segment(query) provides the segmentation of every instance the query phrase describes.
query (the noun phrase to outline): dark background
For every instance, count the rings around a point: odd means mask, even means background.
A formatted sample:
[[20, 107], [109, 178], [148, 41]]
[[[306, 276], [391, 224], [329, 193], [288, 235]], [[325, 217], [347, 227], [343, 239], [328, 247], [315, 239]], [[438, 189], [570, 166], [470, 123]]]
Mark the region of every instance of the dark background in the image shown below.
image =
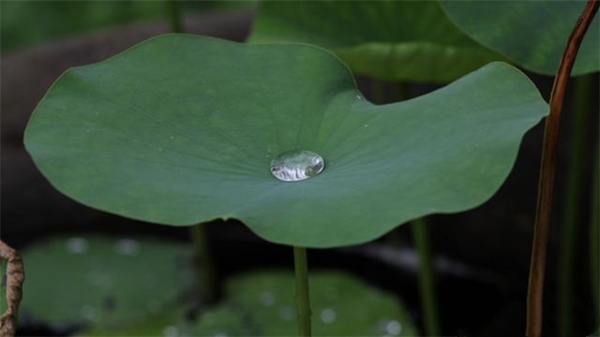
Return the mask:
[[[2, 2], [1, 41], [1, 230], [3, 240], [18, 249], [56, 233], [102, 232], [118, 235], [147, 233], [188, 240], [188, 229], [141, 223], [87, 208], [58, 193], [37, 171], [23, 146], [23, 131], [31, 112], [54, 80], [69, 67], [93, 63], [107, 58], [149, 37], [167, 32], [168, 28], [162, 17], [161, 2], [133, 1], [108, 4], [64, 2]], [[543, 129], [543, 122], [526, 135], [514, 170], [499, 192], [483, 206], [460, 214], [430, 216], [443, 330], [448, 335], [491, 336], [522, 336], [525, 328], [525, 299]], [[309, 252], [309, 268], [343, 268], [376, 285], [398, 294], [407, 302], [415, 318], [420, 322], [415, 260], [412, 255], [409, 226], [401, 226], [388, 236], [366, 245]], [[262, 241], [239, 222], [213, 223], [207, 228], [221, 278], [260, 266], [292, 266], [291, 248]], [[592, 171], [598, 145], [598, 74], [595, 75], [591, 109], [585, 112], [587, 133], [584, 151], [586, 157], [576, 258], [576, 325], [582, 335], [594, 331], [589, 264], [589, 220], [592, 189]], [[243, 41], [250, 31], [253, 15], [252, 2], [200, 2], [184, 4], [185, 32]], [[545, 304], [545, 336], [556, 336], [556, 265], [565, 199], [565, 182], [573, 117], [569, 90], [562, 120], [554, 213], [549, 249]], [[553, 78], [527, 73], [548, 100]], [[439, 86], [411, 84], [414, 96], [434, 90]], [[359, 78], [361, 92], [369, 97], [371, 84], [369, 79]], [[39, 327], [22, 326], [21, 334], [40, 332]], [[401, 249], [390, 249], [392, 243]], [[391, 83], [386, 89], [391, 93]]]

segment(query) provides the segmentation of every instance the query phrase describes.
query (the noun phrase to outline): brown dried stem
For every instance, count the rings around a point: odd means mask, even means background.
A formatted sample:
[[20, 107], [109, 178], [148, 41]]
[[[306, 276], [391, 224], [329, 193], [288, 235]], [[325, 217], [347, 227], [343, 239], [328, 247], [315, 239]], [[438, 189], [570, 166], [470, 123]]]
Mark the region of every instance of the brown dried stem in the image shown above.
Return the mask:
[[0, 316], [0, 336], [5, 337], [9, 337], [14, 336], [16, 331], [18, 318], [18, 309], [22, 295], [22, 286], [24, 279], [24, 273], [23, 262], [18, 252], [13, 249], [0, 240], [0, 258], [7, 260], [6, 271], [6, 297], [7, 309], [5, 313]]
[[577, 22], [567, 42], [553, 86], [550, 99], [550, 113], [546, 120], [540, 173], [538, 191], [538, 195], [530, 269], [527, 303], [527, 318], [526, 337], [540, 337], [542, 330], [542, 302], [546, 261], [547, 243], [550, 223], [553, 189], [555, 173], [556, 151], [558, 140], [561, 113], [567, 84], [579, 47], [592, 20], [598, 9], [599, 0], [589, 0]]

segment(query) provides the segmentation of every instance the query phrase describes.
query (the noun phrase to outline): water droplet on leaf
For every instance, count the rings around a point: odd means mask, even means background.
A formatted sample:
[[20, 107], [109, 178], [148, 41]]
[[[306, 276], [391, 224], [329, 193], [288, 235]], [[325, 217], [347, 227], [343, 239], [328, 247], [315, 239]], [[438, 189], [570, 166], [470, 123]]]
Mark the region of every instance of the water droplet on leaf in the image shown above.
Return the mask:
[[163, 335], [166, 337], [174, 337], [179, 335], [179, 331], [177, 327], [173, 326], [166, 326], [163, 331]]
[[73, 237], [68, 240], [66, 244], [67, 249], [70, 253], [75, 254], [82, 254], [88, 251], [89, 247], [89, 244], [87, 240], [83, 238], [79, 237]]
[[270, 292], [262, 292], [260, 296], [260, 303], [264, 306], [265, 306], [269, 307], [274, 305], [276, 300], [274, 295]]
[[119, 254], [121, 255], [134, 256], [138, 254], [140, 250], [140, 245], [137, 241], [129, 239], [124, 239], [117, 241], [117, 242], [115, 246], [115, 251]]
[[278, 179], [282, 181], [298, 181], [307, 179], [322, 172], [325, 166], [324, 159], [319, 155], [311, 151], [299, 150], [291, 150], [281, 154], [271, 161], [271, 173]]
[[335, 311], [333, 309], [327, 308], [328, 309], [323, 309], [320, 314], [320, 317], [323, 322], [327, 324], [329, 324], [333, 323], [336, 319], [337, 315]]
[[98, 311], [97, 309], [90, 305], [85, 305], [82, 307], [82, 311], [81, 313], [84, 319], [85, 319], [92, 322], [96, 322], [99, 320]]
[[288, 306], [283, 306], [279, 309], [278, 313], [280, 318], [285, 321], [291, 321], [294, 317], [294, 310], [292, 307]]
[[392, 336], [399, 336], [402, 330], [402, 325], [397, 321], [393, 320], [389, 320], [384, 323], [384, 327], [385, 333]]

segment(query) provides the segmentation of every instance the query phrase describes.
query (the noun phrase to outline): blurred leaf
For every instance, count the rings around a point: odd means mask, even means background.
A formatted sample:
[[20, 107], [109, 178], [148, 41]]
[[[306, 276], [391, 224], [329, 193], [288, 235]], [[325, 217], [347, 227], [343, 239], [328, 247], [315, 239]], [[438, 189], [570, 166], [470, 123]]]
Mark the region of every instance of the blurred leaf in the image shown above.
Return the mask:
[[[172, 323], [154, 324], [157, 322], [148, 322], [148, 326], [135, 329], [117, 330], [99, 330], [86, 332], [85, 336], [157, 336], [161, 335], [178, 336], [296, 336], [297, 328], [294, 300], [295, 282], [293, 273], [281, 271], [263, 271], [236, 277], [227, 284], [227, 296], [223, 303], [202, 313], [200, 321], [196, 323], [183, 323], [175, 318]], [[410, 315], [399, 301], [392, 295], [373, 288], [353, 277], [339, 272], [319, 272], [311, 273], [310, 280], [311, 296], [313, 316], [313, 331], [315, 336], [415, 336], [419, 334], [410, 319]]]
[[[547, 106], [534, 86], [519, 70], [502, 63], [493, 63], [440, 90], [409, 101], [379, 106], [367, 102], [358, 92], [349, 69], [330, 53], [308, 45], [248, 45], [191, 35], [169, 35], [145, 41], [126, 52], [101, 63], [69, 70], [56, 82], [34, 112], [25, 132], [25, 145], [40, 170], [58, 190], [84, 204], [135, 219], [169, 225], [188, 226], [218, 218], [238, 218], [267, 241], [309, 247], [333, 247], [370, 241], [403, 223], [426, 214], [460, 212], [483, 203], [495, 193], [512, 168], [523, 134], [547, 113]], [[270, 172], [270, 161], [283, 152], [295, 149], [310, 150], [325, 157], [325, 171], [310, 179], [291, 183], [277, 180]]]
[[[43, 1], [33, 0], [19, 0], [17, 1], [0, 1], [0, 14], [1, 48], [3, 53], [16, 48], [72, 36], [79, 34], [135, 22], [152, 20], [157, 22], [166, 20], [165, 1], [113, 0], [109, 1], [101, 0], [47, 0]], [[205, 1], [178, 1], [183, 13], [191, 13], [221, 10], [230, 10], [253, 7], [256, 1]]]
[[260, 3], [253, 30], [249, 40], [254, 43], [275, 42], [304, 42], [318, 45], [332, 50], [348, 64], [355, 73], [386, 80], [402, 80], [428, 82], [449, 82], [488, 63], [503, 58], [473, 41], [457, 29], [446, 17], [437, 1], [407, 1], [387, 0], [385, 1], [264, 1]]
[[23, 255], [26, 262], [27, 280], [24, 285], [24, 295], [21, 307], [21, 313], [53, 325], [91, 325], [103, 327], [116, 326], [134, 321], [147, 319], [172, 310], [181, 306], [181, 297], [190, 289], [192, 277], [190, 254], [186, 244], [147, 239], [139, 240], [111, 238], [93, 235], [79, 237], [58, 237], [36, 244], [25, 250]]
[[165, 4], [161, 1], [140, 1], [128, 0], [106, 1], [95, 0], [83, 1], [49, 1], [21, 0], [19, 1], [1, 1], [1, 16], [0, 25], [2, 34], [1, 47], [3, 52], [19, 47], [43, 42], [54, 39], [66, 37], [103, 28], [145, 19], [153, 19], [160, 18]]
[[[505, 55], [518, 64], [529, 70], [543, 74], [552, 75], [556, 74], [565, 45], [572, 30], [587, 1], [557, 1], [553, 0], [545, 1], [495, 1], [481, 0], [453, 1], [442, 1], [442, 5], [451, 20], [462, 30], [475, 40], [489, 48]], [[600, 23], [597, 15], [585, 36], [573, 68], [572, 75], [579, 75], [600, 70]]]

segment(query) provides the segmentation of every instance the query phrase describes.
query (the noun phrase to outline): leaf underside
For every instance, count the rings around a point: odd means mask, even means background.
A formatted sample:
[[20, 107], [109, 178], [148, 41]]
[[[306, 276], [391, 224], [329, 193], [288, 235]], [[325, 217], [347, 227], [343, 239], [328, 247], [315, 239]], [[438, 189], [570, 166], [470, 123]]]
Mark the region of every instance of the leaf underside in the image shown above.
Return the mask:
[[408, 1], [389, 0], [379, 1], [260, 1], [249, 41], [253, 43], [294, 42], [303, 42], [318, 45], [334, 51], [355, 73], [384, 80], [430, 82], [448, 82], [458, 78], [490, 62], [505, 58], [475, 42], [454, 26], [448, 19], [437, 1]]
[[[452, 21], [469, 36], [483, 45], [508, 57], [519, 65], [531, 71], [552, 76], [556, 74], [564, 48], [573, 29], [586, 4], [586, 1], [488, 1], [480, 0], [458, 1], [450, 1], [444, 0], [441, 5]], [[589, 28], [580, 47], [572, 72], [573, 76], [580, 75], [600, 70], [600, 24], [597, 14]]]

